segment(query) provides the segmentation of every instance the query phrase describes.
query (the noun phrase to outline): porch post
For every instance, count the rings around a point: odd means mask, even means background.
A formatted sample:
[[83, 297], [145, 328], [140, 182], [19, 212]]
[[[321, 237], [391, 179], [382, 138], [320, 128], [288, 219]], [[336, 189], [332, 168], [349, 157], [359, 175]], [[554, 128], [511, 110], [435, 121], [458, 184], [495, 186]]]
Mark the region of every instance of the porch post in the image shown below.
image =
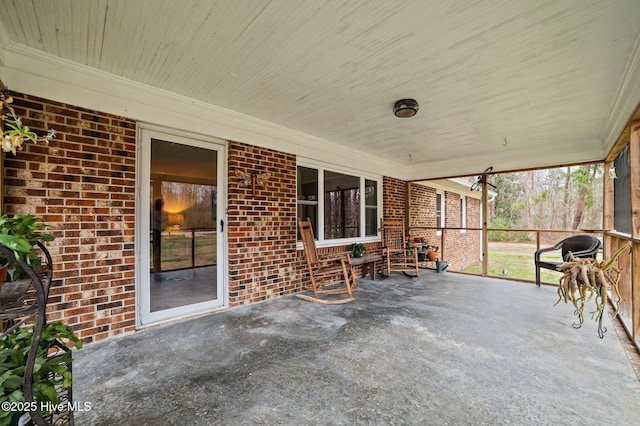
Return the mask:
[[604, 168], [603, 175], [604, 179], [603, 186], [603, 229], [608, 230], [614, 229], [614, 182], [609, 173], [610, 168], [614, 166], [614, 160], [609, 160], [604, 162]]
[[631, 227], [632, 237], [636, 239], [640, 237], [640, 164], [637, 160], [640, 156], [640, 120], [630, 123], [630, 130], [629, 156], [630, 160], [630, 184], [631, 192], [630, 196], [631, 206]]
[[631, 226], [633, 250], [633, 254], [631, 260], [631, 296], [632, 300], [631, 305], [633, 307], [632, 314], [632, 327], [631, 332], [633, 339], [637, 341], [640, 334], [640, 246], [638, 239], [640, 236], [640, 165], [637, 160], [640, 156], [640, 119], [630, 124], [629, 156], [630, 160], [630, 182]]
[[488, 186], [486, 183], [482, 185], [482, 277], [488, 277]]

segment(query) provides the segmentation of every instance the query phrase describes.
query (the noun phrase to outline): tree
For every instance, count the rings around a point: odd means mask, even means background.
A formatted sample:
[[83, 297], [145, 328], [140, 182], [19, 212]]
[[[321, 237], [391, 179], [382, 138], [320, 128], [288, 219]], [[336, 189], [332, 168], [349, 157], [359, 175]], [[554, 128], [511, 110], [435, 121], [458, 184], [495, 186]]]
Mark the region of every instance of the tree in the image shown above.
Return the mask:
[[489, 220], [493, 227], [536, 229], [599, 229], [602, 225], [602, 193], [603, 177], [601, 164], [586, 165], [513, 173], [497, 174], [493, 176], [497, 193]]
[[594, 188], [595, 186], [596, 177], [600, 168], [600, 165], [588, 165], [579, 167], [572, 173], [571, 180], [575, 189], [574, 197], [575, 205], [574, 215], [571, 229], [578, 229], [583, 222], [584, 215], [587, 210], [592, 208], [594, 204], [595, 194]]
[[521, 173], [507, 173], [505, 174], [495, 174], [493, 183], [496, 185], [496, 190], [497, 194], [494, 199], [493, 215], [491, 217], [493, 223], [495, 218], [500, 218], [500, 227], [513, 228], [522, 226], [522, 215], [524, 206], [523, 189], [525, 176]]

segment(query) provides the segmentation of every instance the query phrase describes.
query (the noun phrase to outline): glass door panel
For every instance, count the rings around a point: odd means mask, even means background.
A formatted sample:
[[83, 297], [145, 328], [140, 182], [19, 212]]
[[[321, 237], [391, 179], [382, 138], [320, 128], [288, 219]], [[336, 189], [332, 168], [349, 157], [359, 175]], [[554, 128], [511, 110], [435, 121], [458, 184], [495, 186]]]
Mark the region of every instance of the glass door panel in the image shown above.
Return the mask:
[[218, 261], [221, 254], [221, 237], [218, 226], [221, 213], [218, 198], [221, 178], [221, 154], [215, 147], [193, 141], [193, 145], [187, 140], [169, 136], [165, 138], [150, 137], [145, 139], [149, 158], [148, 167], [143, 168], [147, 173], [146, 187], [148, 212], [148, 241], [144, 243], [148, 250], [147, 262], [141, 262], [141, 267], [148, 272], [141, 276], [141, 320], [142, 324], [202, 311], [222, 304], [222, 274]]

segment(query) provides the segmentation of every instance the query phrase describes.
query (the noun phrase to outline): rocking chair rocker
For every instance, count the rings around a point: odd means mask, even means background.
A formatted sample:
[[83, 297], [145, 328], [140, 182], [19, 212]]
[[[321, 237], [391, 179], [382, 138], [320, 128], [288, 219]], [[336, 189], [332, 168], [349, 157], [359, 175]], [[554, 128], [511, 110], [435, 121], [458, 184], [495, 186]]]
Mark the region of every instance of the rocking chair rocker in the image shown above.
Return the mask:
[[[305, 256], [314, 297], [302, 294], [296, 294], [301, 299], [324, 304], [341, 304], [355, 300], [352, 291], [357, 289], [355, 277], [348, 252], [320, 254], [316, 248], [311, 221], [308, 217], [305, 221], [298, 219], [300, 233], [304, 248]], [[320, 295], [346, 295], [346, 297], [338, 298], [320, 298]]]

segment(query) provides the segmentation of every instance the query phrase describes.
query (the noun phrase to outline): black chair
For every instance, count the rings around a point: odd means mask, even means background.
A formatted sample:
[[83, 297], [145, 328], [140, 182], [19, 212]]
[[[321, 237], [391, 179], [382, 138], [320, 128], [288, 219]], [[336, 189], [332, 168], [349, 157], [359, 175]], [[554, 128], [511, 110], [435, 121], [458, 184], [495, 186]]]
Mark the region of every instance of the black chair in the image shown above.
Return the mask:
[[[557, 266], [571, 260], [571, 255], [576, 258], [596, 258], [598, 252], [601, 248], [602, 244], [599, 238], [593, 235], [587, 234], [581, 234], [572, 236], [563, 240], [554, 246], [537, 250], [534, 256], [535, 260], [536, 278], [536, 284], [540, 287], [540, 268], [557, 271]], [[547, 260], [541, 260], [541, 254], [555, 250], [561, 250], [563, 262], [555, 262]]]

